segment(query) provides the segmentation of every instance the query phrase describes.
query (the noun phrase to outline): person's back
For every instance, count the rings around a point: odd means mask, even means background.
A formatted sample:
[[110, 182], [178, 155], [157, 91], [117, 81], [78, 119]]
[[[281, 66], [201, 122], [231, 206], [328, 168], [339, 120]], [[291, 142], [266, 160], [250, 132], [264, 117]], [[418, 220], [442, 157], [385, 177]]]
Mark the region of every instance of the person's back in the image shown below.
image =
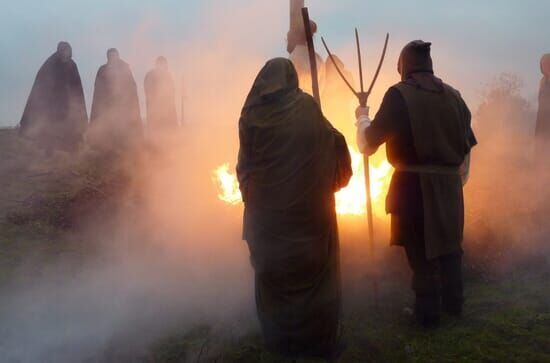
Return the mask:
[[20, 135], [33, 140], [39, 145], [44, 147], [49, 151], [56, 149], [62, 149], [68, 151], [75, 151], [83, 138], [83, 134], [87, 125], [87, 115], [82, 84], [76, 63], [72, 59], [72, 48], [67, 42], [59, 42], [57, 51], [47, 59], [38, 72], [20, 122]]
[[99, 68], [96, 78], [92, 106], [91, 118], [91, 123], [100, 122], [128, 125], [134, 123], [139, 122], [139, 104], [136, 84], [131, 71], [129, 65], [120, 58], [117, 49], [109, 49], [107, 53], [108, 62]]
[[94, 148], [109, 151], [120, 146], [124, 147], [128, 142], [133, 143], [141, 138], [141, 121], [137, 88], [132, 72], [128, 64], [121, 59], [116, 49], [112, 48], [107, 51], [107, 63], [99, 68], [96, 76], [90, 120], [91, 127], [87, 138], [90, 145]]
[[550, 142], [550, 54], [545, 54], [541, 60], [541, 70], [543, 77], [540, 84], [538, 112], [536, 126], [536, 157], [538, 164], [542, 165], [549, 160]]
[[256, 276], [256, 299], [258, 314], [268, 349], [292, 357], [329, 357], [336, 352], [340, 306], [340, 297], [338, 235], [334, 202], [334, 191], [347, 184], [351, 175], [351, 161], [344, 138], [326, 120], [312, 97], [298, 89], [298, 78], [292, 63], [286, 59], [278, 58], [268, 62], [258, 76], [244, 106], [239, 124], [240, 151], [237, 172], [245, 206], [243, 237], [247, 242]]
[[402, 82], [396, 86], [405, 100], [410, 118], [415, 120], [411, 123], [417, 156], [419, 163], [443, 166], [453, 166], [457, 167], [461, 165], [467, 152], [463, 137], [467, 133], [466, 114], [462, 99], [456, 90], [447, 84], [441, 83], [439, 90], [431, 90], [420, 87], [412, 81]]
[[[378, 113], [371, 125], [366, 110], [359, 109], [358, 140], [360, 148], [364, 153], [373, 153], [380, 144], [386, 142], [388, 158], [396, 170], [393, 176], [387, 200], [387, 212], [392, 215], [392, 244], [404, 246], [414, 275], [413, 288], [416, 293], [415, 313], [418, 321], [424, 325], [433, 325], [439, 321], [439, 299], [443, 300], [443, 308], [451, 314], [461, 315], [463, 299], [461, 267], [464, 209], [462, 185], [468, 174], [463, 172], [469, 161], [470, 150], [477, 142], [470, 127], [471, 117], [469, 110], [458, 92], [434, 76], [429, 43], [415, 41], [408, 44], [402, 51], [398, 67], [403, 80], [388, 90]], [[436, 277], [440, 269], [441, 281]], [[442, 290], [438, 290], [441, 282]]]
[[178, 126], [175, 99], [175, 87], [173, 79], [168, 67], [166, 58], [162, 57], [158, 57], [156, 63], [155, 68], [147, 73], [144, 82], [144, 86], [146, 99], [147, 119], [148, 127], [154, 130], [172, 130]]

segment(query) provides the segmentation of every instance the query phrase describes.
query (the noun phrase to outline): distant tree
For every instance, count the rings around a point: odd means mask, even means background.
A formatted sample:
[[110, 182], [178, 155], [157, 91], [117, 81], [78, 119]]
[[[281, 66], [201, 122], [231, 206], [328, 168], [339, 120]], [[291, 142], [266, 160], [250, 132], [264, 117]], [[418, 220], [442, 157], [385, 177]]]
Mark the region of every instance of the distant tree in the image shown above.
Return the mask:
[[535, 120], [535, 111], [533, 107], [520, 93], [524, 82], [517, 76], [513, 74], [503, 73], [489, 82], [482, 93], [483, 101], [475, 113], [475, 125], [480, 147], [489, 157], [505, 157], [509, 162], [524, 160], [533, 151]]

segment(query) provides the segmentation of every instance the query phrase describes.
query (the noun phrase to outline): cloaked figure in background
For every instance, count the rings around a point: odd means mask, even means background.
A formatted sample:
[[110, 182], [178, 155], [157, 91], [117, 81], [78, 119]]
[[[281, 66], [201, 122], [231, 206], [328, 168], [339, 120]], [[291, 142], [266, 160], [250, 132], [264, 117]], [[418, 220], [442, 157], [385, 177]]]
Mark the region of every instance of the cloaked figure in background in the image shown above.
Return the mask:
[[298, 88], [298, 75], [289, 59], [278, 58], [269, 61], [259, 73], [244, 105], [239, 123], [240, 146], [237, 173], [245, 207], [243, 237], [247, 241], [255, 274], [256, 305], [266, 344], [270, 350], [294, 358], [301, 357], [336, 358], [341, 351], [338, 342], [341, 296], [338, 231], [336, 218], [334, 192], [347, 185], [352, 173], [350, 155], [344, 138], [325, 118], [315, 100]]
[[116, 49], [112, 48], [107, 51], [108, 63], [100, 67], [96, 76], [92, 107], [90, 118], [90, 132], [88, 136], [88, 141], [92, 147], [109, 149], [116, 145], [123, 146], [128, 142], [136, 141], [142, 134], [142, 128], [138, 96], [136, 83], [129, 65], [120, 58], [119, 53]]
[[455, 316], [461, 316], [464, 301], [462, 271], [462, 246], [464, 223], [464, 208], [463, 185], [468, 180], [470, 152], [477, 142], [471, 127], [471, 114], [460, 93], [434, 75], [430, 43], [417, 40], [406, 45], [400, 55], [398, 68], [402, 81], [389, 89], [375, 118], [371, 124], [367, 108], [358, 108], [357, 139], [361, 152], [371, 155], [381, 144], [385, 143], [389, 162], [396, 168], [386, 202], [386, 211], [391, 214], [391, 244], [403, 246], [413, 273], [413, 289], [416, 295], [415, 317], [422, 326], [431, 327], [439, 323], [441, 306], [446, 313]]
[[[354, 118], [354, 112], [357, 103], [357, 99], [351, 92], [339, 75], [337, 70], [331, 60], [327, 58], [325, 65], [325, 83], [322, 96], [323, 112], [332, 123], [347, 137], [355, 137], [355, 129], [353, 125], [350, 121]], [[346, 69], [343, 63], [338, 57], [333, 55], [334, 60], [348, 81], [353, 84], [353, 77], [350, 72]]]
[[47, 59], [38, 72], [20, 122], [19, 135], [30, 139], [40, 146], [46, 149], [48, 154], [55, 149], [70, 151], [75, 151], [81, 142], [88, 123], [82, 83], [76, 63], [72, 59], [72, 48], [68, 42], [60, 42], [57, 47], [57, 51]]
[[541, 60], [541, 71], [543, 75], [540, 86], [538, 112], [536, 124], [536, 158], [538, 163], [542, 166], [546, 161], [550, 160], [550, 54], [545, 54]]
[[178, 124], [176, 108], [175, 87], [172, 75], [168, 67], [168, 63], [165, 57], [159, 56], [156, 61], [155, 68], [146, 74], [144, 83], [147, 113], [147, 123], [149, 128], [154, 131], [170, 130], [176, 128]]

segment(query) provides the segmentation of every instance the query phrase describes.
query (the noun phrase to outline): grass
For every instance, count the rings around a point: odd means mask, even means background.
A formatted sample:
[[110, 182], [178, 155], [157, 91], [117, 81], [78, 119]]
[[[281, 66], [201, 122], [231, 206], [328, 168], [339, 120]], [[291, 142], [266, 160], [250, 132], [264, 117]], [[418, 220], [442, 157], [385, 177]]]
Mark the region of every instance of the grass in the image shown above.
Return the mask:
[[[401, 311], [412, 301], [406, 275], [392, 274], [382, 276], [382, 306], [377, 310], [369, 304], [368, 284], [360, 281], [346, 287], [346, 304], [343, 322], [343, 337], [349, 346], [340, 362], [550, 362], [550, 270], [547, 263], [514, 269], [501, 276], [483, 275], [469, 271], [466, 278], [467, 303], [464, 317], [460, 321], [445, 316], [440, 327], [432, 331], [423, 330], [411, 324]], [[102, 171], [93, 166], [87, 171], [82, 171], [82, 165], [71, 166], [71, 170], [80, 170], [76, 175], [63, 170], [50, 173], [35, 165], [22, 166], [25, 159], [20, 150], [27, 146], [15, 141], [5, 132], [0, 132], [0, 146], [11, 159], [1, 165], [0, 176], [9, 176], [10, 182], [1, 184], [0, 217], [0, 294], [9, 294], [10, 285], [39, 276], [56, 259], [70, 260], [75, 268], [94, 253], [94, 246], [90, 246], [76, 234], [57, 222], [71, 199], [91, 181], [96, 185], [96, 178], [101, 178]], [[261, 334], [255, 324], [245, 325], [238, 333], [202, 324], [190, 330], [176, 331], [154, 343], [147, 355], [134, 360], [138, 362], [254, 362], [272, 363], [289, 361], [263, 350]], [[46, 207], [39, 213], [23, 201], [36, 193]], [[36, 151], [26, 150], [27, 157], [36, 157]], [[82, 173], [95, 174], [82, 179]]]
[[[485, 282], [480, 279], [467, 283], [467, 304], [464, 317], [458, 320], [450, 317], [444, 317], [441, 326], [434, 330], [425, 330], [411, 324], [394, 302], [393, 307], [382, 307], [376, 310], [372, 307], [358, 308], [346, 312], [343, 322], [344, 339], [349, 346], [340, 362], [525, 362], [550, 362], [550, 291], [547, 282], [550, 275], [530, 272], [504, 280]], [[152, 361], [159, 362], [174, 362], [175, 357], [189, 356], [188, 352], [192, 352], [193, 361], [214, 362], [259, 362], [268, 363], [289, 362], [289, 360], [264, 352], [260, 333], [254, 329], [239, 338], [231, 339], [214, 335], [206, 326], [192, 335], [175, 335], [156, 345]], [[205, 344], [219, 347], [199, 360], [196, 351]]]
[[[471, 277], [467, 280], [465, 316], [460, 320], [444, 317], [441, 327], [432, 331], [426, 331], [410, 324], [401, 311], [410, 299], [410, 293], [406, 290], [401, 290], [401, 299], [376, 310], [365, 301], [365, 308], [359, 304], [346, 310], [343, 322], [344, 338], [349, 347], [340, 362], [550, 362], [550, 303], [549, 272], [525, 271], [503, 279], [487, 281], [479, 278]], [[259, 362], [272, 363], [289, 361], [264, 351], [260, 331], [253, 325], [243, 335], [235, 336], [227, 332], [215, 332], [208, 326], [200, 326], [190, 331], [177, 332], [157, 342], [146, 362], [183, 362], [190, 361], [215, 362]], [[48, 261], [69, 256], [75, 261], [84, 259], [89, 249], [74, 240], [69, 240], [60, 231], [41, 223], [22, 226], [4, 224], [0, 225], [0, 288], [8, 286], [11, 282], [29, 277], [18, 275], [18, 267], [31, 261], [35, 266], [34, 270], [25, 269], [27, 274], [39, 274]], [[399, 296], [398, 292], [394, 291], [391, 296]], [[400, 289], [407, 285], [404, 281]]]

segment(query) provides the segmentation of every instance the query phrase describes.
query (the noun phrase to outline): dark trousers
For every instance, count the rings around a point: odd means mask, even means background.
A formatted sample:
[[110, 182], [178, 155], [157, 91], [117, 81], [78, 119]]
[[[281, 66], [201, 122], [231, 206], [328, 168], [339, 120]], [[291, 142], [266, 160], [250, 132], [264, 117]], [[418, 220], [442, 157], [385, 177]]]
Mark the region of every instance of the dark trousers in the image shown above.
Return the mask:
[[421, 317], [426, 316], [438, 316], [442, 305], [444, 311], [454, 315], [460, 315], [462, 311], [462, 306], [464, 301], [463, 294], [462, 263], [462, 253], [450, 254], [431, 260], [427, 260], [423, 238], [412, 238], [404, 245], [413, 276], [412, 287], [416, 295], [415, 309], [415, 313]]

